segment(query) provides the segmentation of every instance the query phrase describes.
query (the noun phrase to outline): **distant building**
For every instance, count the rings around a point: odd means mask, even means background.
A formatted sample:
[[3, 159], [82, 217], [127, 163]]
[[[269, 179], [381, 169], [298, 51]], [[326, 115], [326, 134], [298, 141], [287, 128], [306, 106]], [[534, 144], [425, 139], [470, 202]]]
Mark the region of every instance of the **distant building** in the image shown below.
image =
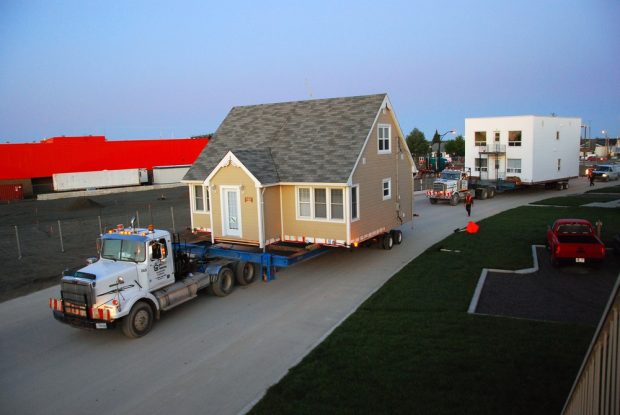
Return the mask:
[[581, 119], [564, 117], [526, 115], [528, 116], [514, 116], [479, 118], [466, 118], [465, 123], [465, 167], [470, 169], [473, 176], [491, 180], [517, 177], [524, 183], [533, 183], [571, 177], [577, 177], [579, 172], [580, 134]]
[[105, 136], [84, 136], [66, 137], [46, 138], [37, 143], [0, 144], [0, 186], [12, 185], [21, 186], [25, 197], [53, 191], [52, 176], [58, 173], [64, 173], [142, 168], [148, 170], [151, 178], [154, 167], [188, 165], [192, 164], [208, 142], [208, 138], [183, 138], [111, 141], [106, 140]]

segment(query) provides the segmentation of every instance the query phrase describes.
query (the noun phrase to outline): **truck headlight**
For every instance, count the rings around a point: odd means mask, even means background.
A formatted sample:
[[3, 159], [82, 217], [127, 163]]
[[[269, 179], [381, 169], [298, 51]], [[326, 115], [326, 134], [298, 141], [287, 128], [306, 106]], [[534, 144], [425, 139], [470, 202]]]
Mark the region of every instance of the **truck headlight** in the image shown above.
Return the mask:
[[603, 172], [602, 177], [607, 177], [608, 175], [604, 173]]

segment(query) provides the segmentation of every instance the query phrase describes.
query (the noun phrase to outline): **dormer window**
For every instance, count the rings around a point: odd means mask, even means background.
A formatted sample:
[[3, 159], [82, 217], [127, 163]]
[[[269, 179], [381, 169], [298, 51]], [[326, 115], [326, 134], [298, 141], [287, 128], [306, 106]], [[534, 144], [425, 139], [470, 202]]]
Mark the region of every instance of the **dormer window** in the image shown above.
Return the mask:
[[391, 153], [390, 143], [391, 135], [391, 126], [388, 124], [378, 124], [378, 154], [387, 154]]

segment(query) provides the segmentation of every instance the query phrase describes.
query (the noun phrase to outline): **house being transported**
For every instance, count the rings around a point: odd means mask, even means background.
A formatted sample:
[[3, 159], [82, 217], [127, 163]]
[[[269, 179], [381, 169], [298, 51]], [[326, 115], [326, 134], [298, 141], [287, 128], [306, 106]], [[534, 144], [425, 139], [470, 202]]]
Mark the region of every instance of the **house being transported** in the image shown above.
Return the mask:
[[472, 175], [484, 180], [503, 180], [509, 178], [518, 180], [520, 184], [529, 185], [544, 183], [552, 184], [566, 181], [570, 178], [578, 177], [579, 171], [579, 158], [581, 118], [527, 115], [525, 116], [515, 116], [472, 118], [465, 118], [465, 167], [471, 169]]
[[376, 237], [382, 238], [384, 244], [399, 243], [403, 235], [396, 228], [413, 219], [413, 175], [415, 167], [387, 94], [233, 107], [184, 178], [189, 187], [192, 227], [196, 231], [209, 232], [212, 242], [230, 242], [264, 247], [279, 241], [301, 242], [350, 247]]

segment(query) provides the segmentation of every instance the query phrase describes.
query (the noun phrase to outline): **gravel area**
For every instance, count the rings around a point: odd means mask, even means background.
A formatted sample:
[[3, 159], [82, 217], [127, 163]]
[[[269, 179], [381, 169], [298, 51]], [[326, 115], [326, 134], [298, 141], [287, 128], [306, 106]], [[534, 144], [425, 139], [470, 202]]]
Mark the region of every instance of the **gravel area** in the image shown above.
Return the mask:
[[187, 185], [172, 188], [53, 200], [25, 200], [0, 204], [0, 260], [2, 264], [0, 275], [0, 302], [36, 291], [59, 283], [61, 274], [64, 269], [86, 265], [86, 258], [97, 255], [96, 242], [101, 230], [123, 223], [127, 227], [132, 216], [140, 218], [136, 224], [144, 227], [151, 223], [160, 228], [182, 232], [190, 226], [189, 200]]
[[552, 267], [548, 251], [544, 248], [537, 248], [539, 270], [530, 274], [488, 272], [475, 312], [481, 314], [505, 316], [538, 320], [597, 325], [601, 317], [620, 272], [620, 257], [609, 251], [603, 263], [594, 265], [564, 265], [560, 267]]

